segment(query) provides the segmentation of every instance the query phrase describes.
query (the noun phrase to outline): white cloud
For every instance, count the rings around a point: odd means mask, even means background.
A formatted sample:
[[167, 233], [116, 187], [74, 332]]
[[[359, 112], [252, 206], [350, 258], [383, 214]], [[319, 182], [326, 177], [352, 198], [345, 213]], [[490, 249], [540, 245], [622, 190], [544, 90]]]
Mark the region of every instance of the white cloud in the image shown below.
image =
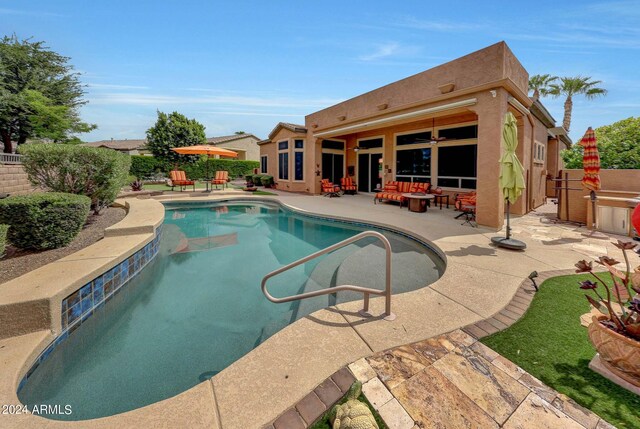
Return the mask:
[[359, 59], [362, 61], [373, 61], [391, 56], [398, 53], [400, 46], [396, 43], [389, 43], [382, 45], [378, 46], [376, 50], [372, 53], [360, 56]]
[[443, 32], [456, 32], [476, 30], [484, 27], [484, 25], [476, 23], [454, 22], [435, 20], [420, 20], [413, 17], [407, 17], [401, 20], [397, 21], [392, 25], [400, 27]]
[[89, 88], [102, 89], [136, 89], [143, 90], [150, 89], [150, 87], [144, 86], [123, 85], [113, 84], [88, 83]]

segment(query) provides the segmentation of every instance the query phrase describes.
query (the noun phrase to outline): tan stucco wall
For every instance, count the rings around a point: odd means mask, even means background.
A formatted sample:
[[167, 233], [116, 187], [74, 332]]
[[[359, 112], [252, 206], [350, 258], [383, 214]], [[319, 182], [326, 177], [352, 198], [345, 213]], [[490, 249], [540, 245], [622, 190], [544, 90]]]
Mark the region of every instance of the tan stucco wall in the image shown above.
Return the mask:
[[[308, 115], [304, 121], [309, 130], [319, 130], [367, 117], [378, 116], [387, 112], [378, 110], [378, 105], [388, 104], [387, 111], [393, 111], [404, 108], [410, 108], [414, 103], [423, 104], [427, 101], [433, 102], [451, 95], [464, 92], [476, 92], [474, 88], [493, 83], [497, 86], [504, 80], [511, 80], [518, 96], [523, 103], [531, 104], [526, 95], [528, 87], [528, 74], [503, 41], [488, 47], [439, 66], [379, 88], [346, 101]], [[455, 86], [453, 93], [443, 95], [438, 86], [453, 82]], [[343, 115], [347, 117], [342, 122], [337, 118]]]
[[247, 160], [260, 161], [260, 147], [255, 143], [259, 140], [253, 137], [245, 137], [243, 138], [227, 142], [216, 144], [217, 147], [227, 148], [232, 150], [237, 149], [240, 151], [237, 159], [242, 160]]
[[[261, 155], [268, 154], [268, 170], [273, 176], [278, 189], [287, 191], [300, 192], [312, 192], [315, 175], [313, 144], [308, 140], [306, 134], [296, 133], [282, 127], [271, 139], [271, 143], [264, 144], [259, 146]], [[294, 181], [294, 140], [299, 139], [304, 140], [304, 168], [303, 175], [304, 181]], [[278, 143], [285, 140], [289, 142], [288, 148], [289, 158], [289, 171], [288, 180], [283, 180], [279, 179], [278, 174], [279, 169], [278, 164]]]
[[[601, 170], [600, 174], [602, 190], [597, 193], [598, 196], [633, 197], [640, 195], [640, 170]], [[583, 223], [587, 223], [590, 201], [584, 197], [589, 196], [589, 191], [582, 189], [578, 191], [562, 192], [559, 201], [559, 209], [560, 219]], [[583, 170], [579, 169], [572, 169], [570, 170], [563, 170], [562, 176], [563, 180], [567, 172], [569, 179], [581, 179], [583, 176]], [[571, 188], [582, 188], [580, 181], [570, 181], [568, 187]], [[568, 193], [568, 218], [567, 215], [566, 196]], [[608, 205], [615, 205], [612, 203], [605, 203]], [[559, 186], [565, 187], [562, 182]]]
[[28, 177], [22, 166], [18, 164], [0, 164], [0, 194], [7, 193], [14, 195], [18, 195], [32, 192], [34, 189], [28, 179]]

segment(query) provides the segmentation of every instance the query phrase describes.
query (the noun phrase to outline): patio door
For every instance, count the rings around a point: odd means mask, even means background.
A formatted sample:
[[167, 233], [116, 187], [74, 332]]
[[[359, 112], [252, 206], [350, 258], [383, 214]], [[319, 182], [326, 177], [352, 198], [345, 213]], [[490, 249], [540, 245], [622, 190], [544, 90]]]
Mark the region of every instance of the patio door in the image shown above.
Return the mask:
[[382, 153], [358, 153], [358, 187], [361, 192], [372, 192], [377, 186], [381, 185], [381, 165], [380, 161], [382, 158]]
[[322, 179], [329, 179], [332, 183], [336, 184], [340, 184], [340, 180], [344, 175], [344, 154], [332, 153], [328, 153], [322, 152]]

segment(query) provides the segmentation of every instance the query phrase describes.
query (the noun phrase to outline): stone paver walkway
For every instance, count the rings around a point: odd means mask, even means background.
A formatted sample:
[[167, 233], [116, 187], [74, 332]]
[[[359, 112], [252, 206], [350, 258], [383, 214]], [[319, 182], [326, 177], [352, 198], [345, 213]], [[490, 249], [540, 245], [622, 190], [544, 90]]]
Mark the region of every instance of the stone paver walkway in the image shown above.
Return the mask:
[[457, 330], [448, 334], [381, 352], [351, 364], [349, 368], [364, 384], [363, 390], [368, 399], [378, 410], [390, 427], [400, 429], [435, 428], [483, 428], [612, 429], [611, 425], [565, 396], [560, 394], [461, 330]]

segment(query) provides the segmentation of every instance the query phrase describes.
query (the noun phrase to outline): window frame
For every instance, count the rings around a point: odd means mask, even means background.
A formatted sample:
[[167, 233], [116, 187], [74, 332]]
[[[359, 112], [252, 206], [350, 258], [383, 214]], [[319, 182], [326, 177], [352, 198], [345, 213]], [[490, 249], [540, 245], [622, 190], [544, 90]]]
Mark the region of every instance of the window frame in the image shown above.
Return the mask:
[[268, 155], [261, 155], [260, 158], [260, 168], [261, 174], [268, 174]]
[[[286, 140], [281, 140], [277, 142], [278, 166], [278, 172], [277, 174], [278, 180], [286, 181], [290, 181], [289, 176], [290, 178], [290, 168], [291, 168], [289, 160], [289, 139], [284, 139]], [[282, 160], [282, 155], [286, 156], [286, 172], [281, 168], [281, 164], [283, 164]], [[288, 143], [285, 149], [280, 148], [282, 143]], [[282, 177], [280, 173], [286, 173], [286, 177]]]
[[[305, 139], [301, 138], [293, 138], [293, 145], [289, 145], [292, 147], [293, 162], [292, 167], [293, 173], [292, 182], [304, 182], [306, 174], [305, 167], [305, 149], [306, 143]], [[302, 176], [300, 179], [296, 179], [296, 156], [299, 152], [302, 157]], [[296, 142], [301, 140], [302, 144], [302, 148], [296, 148]]]

